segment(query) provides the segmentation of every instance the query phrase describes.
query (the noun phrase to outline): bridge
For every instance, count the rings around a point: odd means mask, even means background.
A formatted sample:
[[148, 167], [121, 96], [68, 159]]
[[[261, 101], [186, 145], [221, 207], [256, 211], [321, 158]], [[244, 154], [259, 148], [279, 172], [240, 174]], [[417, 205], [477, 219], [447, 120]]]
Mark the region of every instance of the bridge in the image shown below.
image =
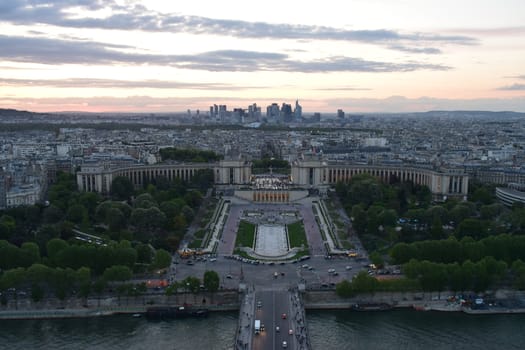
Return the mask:
[[238, 329], [234, 349], [239, 350], [272, 350], [285, 348], [295, 350], [309, 350], [310, 346], [308, 338], [304, 308], [298, 290], [266, 289], [256, 291], [252, 288], [247, 290], [241, 303]]

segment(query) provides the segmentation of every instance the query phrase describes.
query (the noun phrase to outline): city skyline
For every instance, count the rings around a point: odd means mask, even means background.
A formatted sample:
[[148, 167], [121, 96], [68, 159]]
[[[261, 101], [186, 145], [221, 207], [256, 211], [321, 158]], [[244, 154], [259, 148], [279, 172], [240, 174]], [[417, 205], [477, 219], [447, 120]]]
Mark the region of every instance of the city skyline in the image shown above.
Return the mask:
[[326, 1], [319, 3], [299, 1], [252, 3], [237, 1], [216, 2], [200, 1], [173, 4], [160, 1], [139, 1], [35, 0], [0, 4], [0, 106], [41, 112], [60, 111], [113, 112], [176, 112], [199, 109], [204, 112], [214, 103], [243, 108], [253, 103], [263, 106], [276, 102], [300, 100], [304, 112], [336, 112], [339, 108], [349, 113], [388, 112], [414, 112], [432, 110], [525, 110], [525, 2], [508, 0], [497, 3], [489, 1], [395, 1]]

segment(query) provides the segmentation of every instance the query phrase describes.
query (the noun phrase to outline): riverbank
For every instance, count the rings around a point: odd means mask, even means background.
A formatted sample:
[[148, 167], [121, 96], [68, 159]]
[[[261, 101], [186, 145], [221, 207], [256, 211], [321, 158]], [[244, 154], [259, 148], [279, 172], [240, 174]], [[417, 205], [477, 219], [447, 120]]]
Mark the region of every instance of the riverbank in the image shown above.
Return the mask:
[[[6, 320], [13, 319], [40, 319], [100, 317], [122, 314], [144, 314], [149, 306], [174, 306], [187, 304], [199, 308], [204, 308], [211, 312], [232, 311], [239, 311], [242, 294], [237, 291], [224, 291], [216, 293], [180, 294], [172, 296], [157, 294], [146, 295], [139, 297], [114, 297], [81, 299], [73, 298], [63, 301], [55, 299], [49, 299], [39, 302], [33, 302], [28, 299], [11, 300], [5, 305], [0, 307], [0, 319]], [[384, 311], [392, 309], [413, 309], [419, 311], [462, 312], [473, 315], [490, 314], [525, 314], [525, 292], [510, 290], [499, 290], [492, 294], [493, 300], [489, 303], [473, 307], [466, 306], [459, 302], [450, 300], [447, 296], [453, 294], [445, 292], [440, 293], [386, 292], [367, 295], [361, 295], [351, 298], [341, 298], [333, 291], [309, 291], [302, 292], [303, 307], [307, 310], [371, 310]], [[381, 308], [373, 307], [382, 304]]]
[[29, 319], [79, 318], [111, 316], [121, 314], [145, 314], [148, 307], [157, 306], [171, 306], [190, 305], [196, 308], [204, 308], [211, 312], [234, 311], [239, 310], [239, 298], [240, 294], [236, 291], [223, 291], [212, 294], [208, 293], [192, 294], [188, 293], [169, 296], [158, 294], [151, 294], [138, 297], [110, 297], [81, 299], [83, 298], [72, 298], [62, 301], [54, 298], [50, 298], [37, 302], [27, 299], [9, 300], [7, 304], [0, 307], [0, 320]]
[[[434, 293], [406, 292], [383, 292], [365, 295], [360, 295], [350, 298], [341, 298], [333, 291], [307, 291], [303, 296], [305, 310], [356, 310], [385, 311], [393, 309], [413, 309], [417, 311], [462, 312], [473, 315], [488, 314], [525, 314], [525, 292], [510, 290], [499, 290], [491, 294], [491, 301], [480, 305], [467, 305], [454, 298], [449, 297], [455, 293], [449, 292]], [[383, 307], [376, 307], [379, 305]]]

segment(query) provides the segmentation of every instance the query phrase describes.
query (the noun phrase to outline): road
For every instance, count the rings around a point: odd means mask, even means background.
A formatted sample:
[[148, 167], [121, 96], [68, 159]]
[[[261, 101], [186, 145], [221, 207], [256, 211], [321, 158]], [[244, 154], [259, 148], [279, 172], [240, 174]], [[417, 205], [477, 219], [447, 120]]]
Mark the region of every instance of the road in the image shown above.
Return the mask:
[[[291, 323], [291, 319], [289, 316], [291, 311], [289, 295], [287, 291], [261, 291], [256, 293], [256, 303], [261, 302], [261, 308], [256, 306], [255, 315], [256, 319], [261, 320], [261, 324], [265, 325], [265, 331], [253, 337], [252, 350], [274, 350], [283, 348], [283, 341], [286, 341], [288, 348], [295, 349], [295, 339], [294, 334], [289, 334], [289, 330], [294, 328]], [[281, 317], [284, 313], [288, 316], [284, 319]], [[278, 325], [279, 331], [275, 330]]]
[[[228, 259], [223, 256], [217, 256], [216, 261], [202, 260], [194, 260], [193, 265], [187, 265], [185, 260], [179, 260], [177, 264], [172, 265], [168, 276], [174, 280], [181, 280], [189, 276], [202, 278], [206, 270], [214, 270], [219, 274], [221, 287], [227, 289], [237, 288], [241, 279], [250, 286], [276, 289], [286, 289], [297, 286], [301, 282], [306, 283], [307, 288], [332, 288], [334, 284], [344, 279], [351, 280], [353, 276], [363, 269], [368, 270], [365, 266], [368, 262], [364, 260], [357, 261], [353, 258], [343, 257], [335, 257], [331, 259], [315, 256], [305, 261], [293, 263], [292, 262], [256, 265], [232, 259]], [[338, 274], [328, 273], [328, 269], [334, 269]], [[277, 271], [277, 277], [273, 276]]]

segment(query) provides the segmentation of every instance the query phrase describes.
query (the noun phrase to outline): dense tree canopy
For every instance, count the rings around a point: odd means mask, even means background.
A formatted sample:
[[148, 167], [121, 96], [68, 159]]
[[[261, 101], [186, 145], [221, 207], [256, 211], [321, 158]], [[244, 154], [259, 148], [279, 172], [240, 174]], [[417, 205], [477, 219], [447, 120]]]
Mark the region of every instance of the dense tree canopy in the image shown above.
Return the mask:
[[203, 283], [206, 290], [210, 292], [214, 292], [218, 291], [220, 283], [220, 278], [217, 272], [215, 271], [207, 270], [209, 271], [205, 271], [203, 278]]
[[214, 162], [222, 159], [222, 156], [212, 151], [199, 150], [193, 149], [179, 149], [171, 147], [163, 148], [159, 150], [160, 155], [163, 161], [168, 160], [172, 160], [184, 162]]

